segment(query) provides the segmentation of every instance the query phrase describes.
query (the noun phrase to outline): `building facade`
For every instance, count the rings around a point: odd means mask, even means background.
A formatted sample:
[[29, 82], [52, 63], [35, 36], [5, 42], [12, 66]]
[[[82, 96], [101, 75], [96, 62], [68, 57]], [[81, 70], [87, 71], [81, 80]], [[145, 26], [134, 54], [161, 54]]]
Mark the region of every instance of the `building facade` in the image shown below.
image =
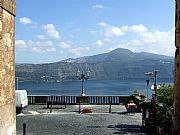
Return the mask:
[[15, 0], [0, 0], [0, 135], [15, 135], [16, 133], [16, 118], [15, 97], [15, 73], [14, 54], [14, 45], [15, 25], [15, 11], [16, 5]]
[[176, 48], [175, 59], [175, 69], [174, 90], [174, 101], [173, 108], [174, 106], [173, 115], [173, 135], [180, 135], [180, 0], [176, 0], [176, 10], [175, 27], [175, 44]]

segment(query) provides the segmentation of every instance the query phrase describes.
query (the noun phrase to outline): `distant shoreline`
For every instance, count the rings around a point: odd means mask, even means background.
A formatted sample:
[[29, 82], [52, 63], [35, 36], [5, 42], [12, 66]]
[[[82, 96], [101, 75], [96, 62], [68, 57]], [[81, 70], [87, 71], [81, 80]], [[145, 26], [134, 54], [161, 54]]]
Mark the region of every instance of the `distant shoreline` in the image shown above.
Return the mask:
[[[88, 80], [84, 82], [84, 86], [85, 94], [88, 95], [130, 95], [135, 90], [139, 90], [140, 93], [144, 95], [146, 95], [147, 88], [146, 79], [142, 79], [144, 80]], [[43, 95], [53, 95], [51, 94], [60, 95], [80, 95], [82, 87], [80, 79], [79, 81], [71, 81], [60, 83], [48, 83], [44, 82], [40, 83], [26, 82], [21, 82], [18, 84], [18, 88], [20, 89], [24, 89], [28, 91], [28, 94]], [[173, 84], [173, 80], [165, 80], [163, 81], [159, 79], [157, 80], [157, 84]], [[151, 89], [151, 85], [155, 84], [153, 78], [150, 82], [148, 87], [149, 91], [149, 95], [151, 95], [152, 90]]]
[[[145, 77], [147, 78], [128, 78], [124, 79], [126, 78], [122, 79], [107, 79], [101, 80], [103, 79], [91, 79], [91, 78], [85, 81], [109, 81], [107, 80], [112, 81], [127, 81], [125, 80], [130, 81], [140, 81], [150, 79], [148, 80], [153, 80], [153, 78], [149, 78]], [[70, 82], [74, 82], [81, 81], [77, 79], [75, 80], [67, 80], [56, 82], [51, 82], [41, 81], [37, 82], [35, 81], [24, 81], [20, 80], [17, 82], [22, 83], [63, 83]], [[156, 78], [160, 81], [168, 81], [173, 83], [174, 79], [175, 78]]]

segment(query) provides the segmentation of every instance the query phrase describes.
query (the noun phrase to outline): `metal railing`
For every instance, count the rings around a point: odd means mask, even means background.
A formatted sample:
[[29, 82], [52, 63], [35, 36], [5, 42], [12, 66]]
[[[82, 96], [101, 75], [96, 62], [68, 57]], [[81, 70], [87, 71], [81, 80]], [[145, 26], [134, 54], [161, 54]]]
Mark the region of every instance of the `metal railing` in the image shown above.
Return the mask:
[[[49, 101], [66, 102], [68, 104], [78, 104], [77, 101], [77, 97], [80, 97], [78, 96], [65, 96], [57, 95], [53, 96], [49, 95], [28, 95], [28, 103], [31, 104], [45, 104]], [[89, 104], [100, 105], [115, 104], [114, 105], [122, 104], [126, 104], [128, 102], [129, 96], [127, 95], [119, 95], [115, 96], [85, 96], [88, 97], [89, 101], [88, 105]]]

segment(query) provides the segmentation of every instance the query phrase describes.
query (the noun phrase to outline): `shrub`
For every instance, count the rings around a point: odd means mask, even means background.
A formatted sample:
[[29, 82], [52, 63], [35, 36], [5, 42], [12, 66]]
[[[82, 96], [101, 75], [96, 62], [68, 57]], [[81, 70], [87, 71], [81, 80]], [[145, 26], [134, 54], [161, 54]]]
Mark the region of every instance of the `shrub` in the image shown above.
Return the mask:
[[157, 91], [156, 96], [157, 94], [157, 101], [155, 102], [156, 110], [156, 119], [157, 125], [163, 128], [167, 134], [171, 134], [172, 132], [172, 119], [173, 103], [173, 87], [169, 85], [168, 86], [164, 85], [162, 85]]

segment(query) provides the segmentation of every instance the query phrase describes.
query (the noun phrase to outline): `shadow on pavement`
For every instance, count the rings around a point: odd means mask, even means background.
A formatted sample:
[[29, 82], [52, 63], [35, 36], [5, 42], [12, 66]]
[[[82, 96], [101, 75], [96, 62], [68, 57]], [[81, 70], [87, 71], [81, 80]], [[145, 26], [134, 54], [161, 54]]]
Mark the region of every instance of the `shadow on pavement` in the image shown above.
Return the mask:
[[122, 112], [119, 112], [115, 113], [120, 115], [123, 114], [128, 114], [128, 112], [126, 111]]
[[119, 125], [109, 125], [108, 128], [113, 128], [115, 130], [114, 134], [129, 134], [130, 132], [130, 134], [145, 135], [145, 131], [143, 129], [140, 125], [131, 125], [125, 124], [121, 124]]

